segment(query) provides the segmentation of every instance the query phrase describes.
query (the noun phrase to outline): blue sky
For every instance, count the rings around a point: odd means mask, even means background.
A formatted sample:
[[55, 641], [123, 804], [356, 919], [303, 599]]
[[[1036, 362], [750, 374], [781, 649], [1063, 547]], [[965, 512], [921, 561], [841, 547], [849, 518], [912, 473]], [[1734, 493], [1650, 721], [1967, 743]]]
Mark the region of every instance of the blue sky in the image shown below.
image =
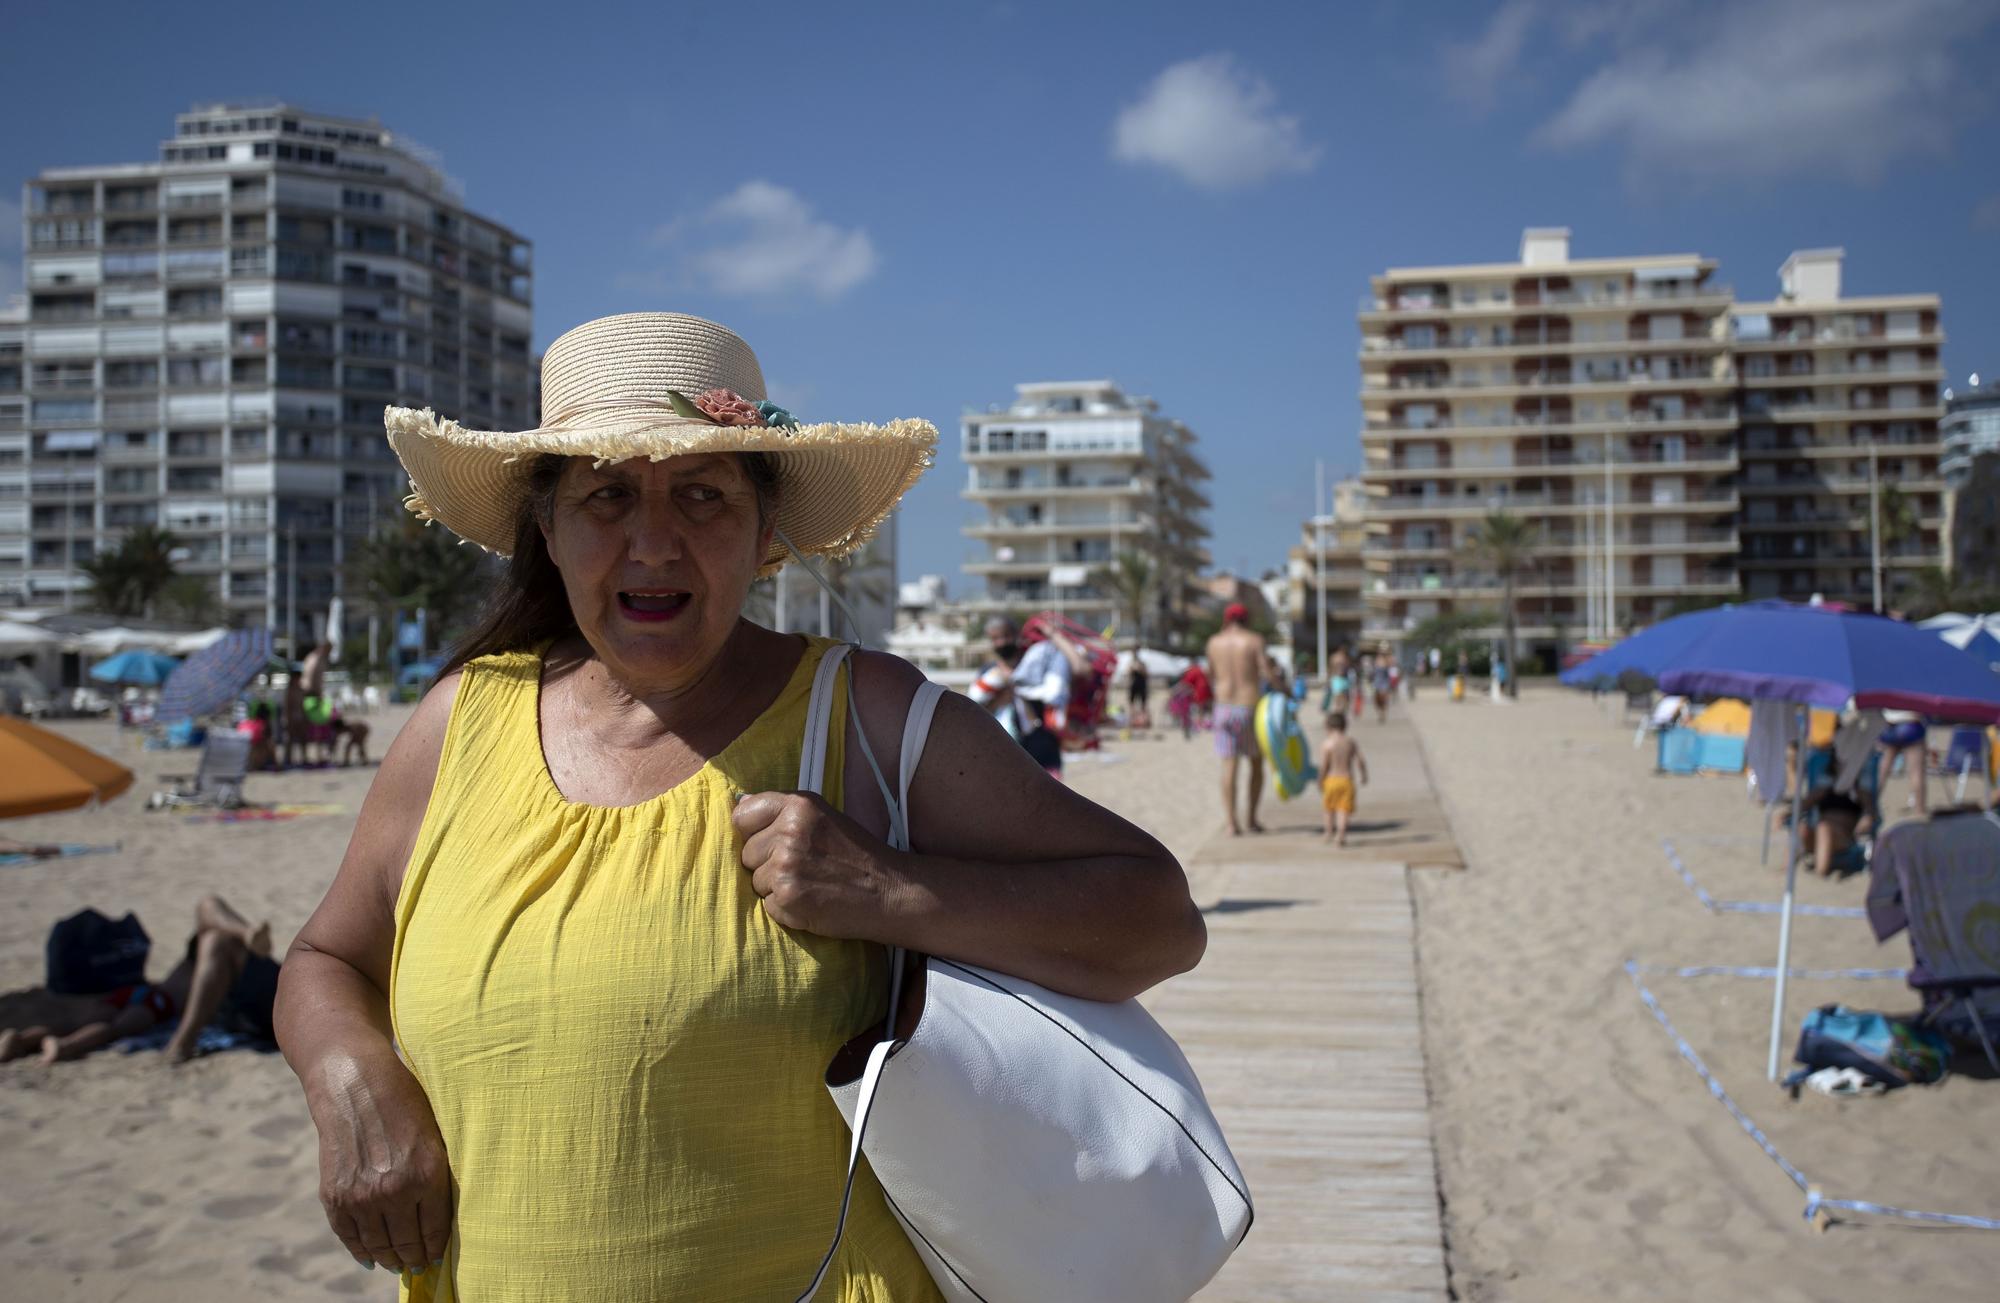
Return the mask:
[[1354, 308], [1370, 274], [1392, 265], [1513, 258], [1523, 225], [1570, 225], [1576, 256], [1692, 251], [1715, 257], [1741, 294], [1767, 298], [1791, 249], [1843, 245], [1849, 293], [1933, 290], [1944, 295], [1948, 374], [2000, 370], [2000, 170], [1994, 167], [2000, 0], [1736, 0], [1728, 5], [1522, 0], [1503, 3], [777, 4], [735, 0], [727, 5], [370, 5], [304, 11], [99, 4], [83, 26], [72, 7], [10, 5], [0, 63], [1, 294], [19, 285], [16, 183], [45, 166], [152, 159], [175, 114], [197, 101], [283, 98], [328, 112], [370, 116], [440, 151], [472, 203], [535, 240], [537, 341], [595, 315], [642, 308], [692, 311], [731, 324], [757, 348], [775, 393], [807, 419], [926, 416], [944, 435], [938, 466], [912, 494], [903, 521], [901, 569], [952, 573], [970, 553], [956, 421], [963, 406], [1005, 401], [1020, 380], [1111, 377], [1191, 424], [1214, 471], [1215, 564], [1252, 573], [1277, 564], [1312, 505], [1313, 463], [1358, 464]]

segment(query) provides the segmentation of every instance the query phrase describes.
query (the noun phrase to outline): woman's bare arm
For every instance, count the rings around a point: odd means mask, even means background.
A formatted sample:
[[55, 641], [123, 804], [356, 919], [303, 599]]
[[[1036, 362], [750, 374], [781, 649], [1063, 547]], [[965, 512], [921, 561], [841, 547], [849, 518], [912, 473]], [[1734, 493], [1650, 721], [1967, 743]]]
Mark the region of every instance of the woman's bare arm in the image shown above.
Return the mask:
[[[1102, 1000], [1126, 999], [1199, 962], [1206, 932], [1178, 861], [1150, 835], [1048, 776], [981, 708], [959, 694], [947, 694], [939, 706], [911, 791], [909, 818], [916, 852], [898, 855], [879, 841], [881, 800], [863, 757], [850, 747], [844, 769], [850, 819], [809, 798], [772, 793], [747, 798], [738, 809], [738, 826], [747, 836], [743, 855], [772, 914], [792, 927], [889, 943], [1006, 972], [1062, 992]], [[889, 784], [897, 782], [902, 724], [921, 674], [896, 658], [866, 653], [857, 658], [856, 707]]]
[[282, 967], [274, 1020], [280, 1047], [300, 1080], [321, 1139], [322, 1197], [335, 1232], [357, 1259], [398, 1270], [420, 1270], [442, 1256], [449, 1234], [449, 1171], [428, 1102], [393, 1047], [387, 998], [397, 895], [433, 788], [458, 679], [454, 674], [425, 695], [385, 756], [363, 804], [348, 850], [327, 894], [293, 943]]

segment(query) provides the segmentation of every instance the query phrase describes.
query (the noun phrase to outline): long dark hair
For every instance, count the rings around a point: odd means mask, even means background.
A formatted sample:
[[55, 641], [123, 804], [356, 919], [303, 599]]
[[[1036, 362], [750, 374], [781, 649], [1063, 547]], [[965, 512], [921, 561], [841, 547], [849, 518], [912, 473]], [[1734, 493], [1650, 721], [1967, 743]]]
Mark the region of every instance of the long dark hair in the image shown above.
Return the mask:
[[[441, 680], [479, 657], [539, 647], [576, 632], [577, 627], [559, 569], [548, 554], [542, 528], [551, 516], [555, 494], [569, 458], [559, 454], [542, 454], [531, 463], [518, 515], [512, 556], [474, 626], [453, 646], [438, 675]], [[769, 520], [777, 508], [779, 480], [776, 465], [762, 453], [741, 453], [742, 465], [757, 494], [760, 524]]]
[[519, 512], [511, 558], [473, 627], [455, 644], [439, 673], [440, 680], [485, 655], [535, 648], [576, 631], [576, 625], [559, 570], [549, 556], [542, 531], [568, 458], [557, 454], [543, 454], [532, 462]]

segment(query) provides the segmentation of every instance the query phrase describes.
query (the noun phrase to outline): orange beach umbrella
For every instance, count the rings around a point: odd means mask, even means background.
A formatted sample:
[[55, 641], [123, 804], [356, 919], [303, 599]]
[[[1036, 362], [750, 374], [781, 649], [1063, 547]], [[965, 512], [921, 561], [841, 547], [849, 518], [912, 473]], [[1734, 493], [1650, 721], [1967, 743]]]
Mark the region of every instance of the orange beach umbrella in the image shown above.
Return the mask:
[[117, 797], [133, 784], [133, 772], [96, 752], [39, 727], [11, 717], [0, 717], [0, 819], [66, 810]]

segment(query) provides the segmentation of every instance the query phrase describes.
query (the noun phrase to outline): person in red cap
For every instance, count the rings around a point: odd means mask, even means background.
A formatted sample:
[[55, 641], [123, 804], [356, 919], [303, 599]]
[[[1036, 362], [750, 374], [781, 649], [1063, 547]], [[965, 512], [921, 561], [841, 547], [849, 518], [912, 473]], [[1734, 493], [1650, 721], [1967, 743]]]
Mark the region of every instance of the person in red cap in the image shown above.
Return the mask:
[[[1222, 761], [1222, 790], [1230, 833], [1239, 836], [1245, 823], [1254, 832], [1264, 831], [1256, 816], [1263, 783], [1262, 757], [1253, 728], [1254, 710], [1268, 683], [1267, 650], [1264, 637], [1248, 626], [1249, 612], [1243, 604], [1232, 602], [1224, 609], [1224, 627], [1209, 639], [1205, 652], [1216, 701], [1213, 718], [1214, 749]], [[1247, 760], [1249, 768], [1246, 818], [1239, 823], [1236, 805], [1238, 760]]]

